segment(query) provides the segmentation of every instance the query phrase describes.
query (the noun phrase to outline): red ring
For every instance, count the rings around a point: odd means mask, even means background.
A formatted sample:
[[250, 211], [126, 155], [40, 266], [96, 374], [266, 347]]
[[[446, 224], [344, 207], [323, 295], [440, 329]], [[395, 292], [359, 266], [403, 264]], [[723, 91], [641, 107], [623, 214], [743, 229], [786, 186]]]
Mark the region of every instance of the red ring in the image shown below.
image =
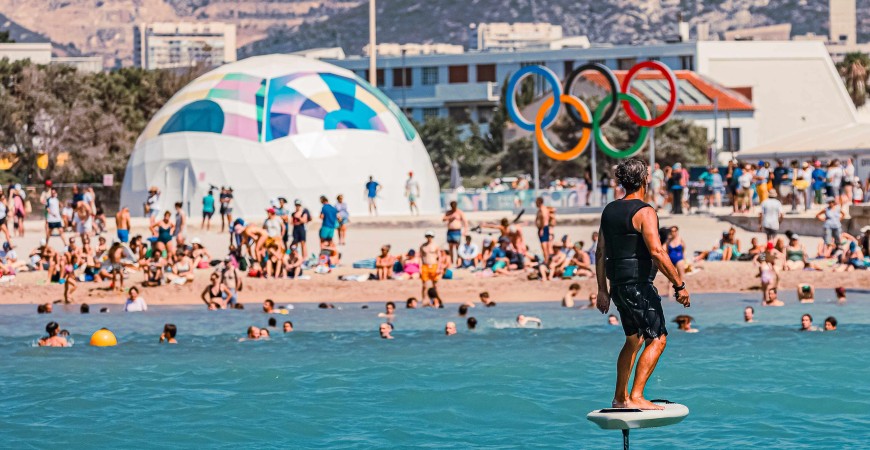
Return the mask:
[[634, 78], [641, 69], [651, 69], [656, 70], [662, 74], [668, 82], [670, 90], [670, 98], [664, 113], [659, 116], [649, 120], [645, 120], [635, 113], [627, 100], [621, 100], [622, 105], [630, 119], [637, 125], [647, 127], [656, 127], [668, 120], [675, 110], [677, 103], [677, 89], [675, 76], [662, 62], [649, 60], [639, 63], [632, 67], [623, 80], [621, 88], [622, 92], [629, 93], [630, 84]]

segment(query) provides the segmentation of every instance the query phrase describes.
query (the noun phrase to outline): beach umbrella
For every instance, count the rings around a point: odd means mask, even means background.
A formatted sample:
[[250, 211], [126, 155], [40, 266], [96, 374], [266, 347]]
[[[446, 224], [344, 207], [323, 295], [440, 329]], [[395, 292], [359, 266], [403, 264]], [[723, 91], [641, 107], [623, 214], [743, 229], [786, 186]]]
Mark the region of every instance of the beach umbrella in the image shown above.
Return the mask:
[[450, 184], [450, 189], [456, 189], [462, 186], [462, 181], [463, 183], [462, 177], [460, 173], [458, 161], [454, 158], [451, 163]]

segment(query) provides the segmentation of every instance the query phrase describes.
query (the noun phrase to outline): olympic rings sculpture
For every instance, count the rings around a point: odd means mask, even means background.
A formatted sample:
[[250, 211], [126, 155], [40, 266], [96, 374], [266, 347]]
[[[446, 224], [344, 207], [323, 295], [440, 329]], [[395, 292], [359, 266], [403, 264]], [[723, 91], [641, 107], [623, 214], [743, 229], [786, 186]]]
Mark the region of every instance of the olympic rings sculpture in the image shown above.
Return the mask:
[[[521, 129], [533, 132], [541, 150], [548, 156], [556, 160], [565, 161], [574, 159], [584, 152], [593, 136], [598, 147], [607, 155], [614, 158], [627, 158], [635, 155], [643, 148], [650, 128], [659, 126], [668, 121], [675, 111], [678, 101], [677, 78], [669, 67], [659, 61], [647, 61], [636, 64], [629, 70], [621, 85], [612, 71], [601, 63], [587, 63], [573, 70], [562, 85], [553, 71], [544, 66], [536, 65], [524, 66], [510, 77], [506, 91], [509, 96], [507, 108], [510, 117]], [[639, 72], [644, 69], [655, 70], [662, 74], [669, 85], [670, 97], [663, 113], [654, 119], [642, 100], [630, 92], [630, 85]], [[534, 122], [528, 121], [520, 115], [516, 100], [516, 94], [524, 78], [532, 75], [539, 75], [552, 87], [552, 95], [545, 99], [538, 110]], [[578, 144], [568, 151], [560, 151], [552, 147], [543, 132], [554, 124], [562, 108], [562, 104], [568, 105], [566, 109], [569, 117], [582, 131]], [[626, 150], [615, 149], [603, 134], [602, 128], [611, 122], [621, 105], [629, 118], [640, 127], [640, 132], [634, 144]], [[611, 91], [600, 103], [591, 113], [589, 107], [579, 98], [569, 93], [584, 71], [596, 71], [604, 77]]]

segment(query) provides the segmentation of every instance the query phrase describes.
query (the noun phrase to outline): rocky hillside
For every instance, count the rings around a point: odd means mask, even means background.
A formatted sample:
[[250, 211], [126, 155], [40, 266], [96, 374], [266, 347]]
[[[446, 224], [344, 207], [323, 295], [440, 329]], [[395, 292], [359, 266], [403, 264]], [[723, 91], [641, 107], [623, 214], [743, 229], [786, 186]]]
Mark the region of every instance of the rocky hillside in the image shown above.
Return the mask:
[[[0, 23], [0, 28], [17, 27], [61, 45], [63, 54], [103, 55], [107, 66], [131, 64], [133, 43], [132, 28], [135, 23], [162, 21], [223, 21], [237, 23], [240, 56], [327, 46], [342, 46], [348, 54], [359, 54], [367, 40], [367, 0], [0, 0]], [[544, 21], [561, 24], [569, 35], [587, 34], [593, 42], [621, 44], [663, 39], [672, 33], [677, 14], [681, 12], [690, 23], [707, 22], [715, 33], [734, 28], [791, 22], [795, 35], [810, 32], [823, 35], [827, 34], [828, 0], [379, 0], [379, 41], [384, 42], [444, 42], [468, 45], [469, 25], [476, 22]], [[858, 0], [859, 40], [870, 41], [870, 0]]]

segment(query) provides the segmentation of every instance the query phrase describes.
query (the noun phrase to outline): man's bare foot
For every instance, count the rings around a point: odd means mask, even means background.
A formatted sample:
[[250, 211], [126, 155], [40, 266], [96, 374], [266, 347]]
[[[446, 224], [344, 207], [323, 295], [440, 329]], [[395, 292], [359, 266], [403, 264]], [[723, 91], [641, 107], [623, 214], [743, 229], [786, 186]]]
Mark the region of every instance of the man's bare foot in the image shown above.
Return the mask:
[[665, 408], [663, 406], [655, 404], [641, 397], [639, 398], [630, 398], [625, 401], [619, 401], [615, 400], [611, 403], [613, 408], [629, 408], [645, 410], [662, 410]]

